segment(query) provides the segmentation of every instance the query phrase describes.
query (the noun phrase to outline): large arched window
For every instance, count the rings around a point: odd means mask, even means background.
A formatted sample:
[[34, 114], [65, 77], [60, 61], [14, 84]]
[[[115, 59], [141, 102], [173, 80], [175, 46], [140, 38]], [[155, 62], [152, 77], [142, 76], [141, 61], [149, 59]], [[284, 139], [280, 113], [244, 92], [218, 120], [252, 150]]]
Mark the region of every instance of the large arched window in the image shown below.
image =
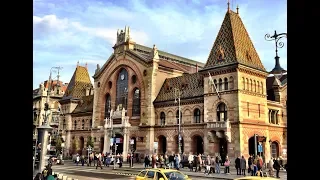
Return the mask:
[[111, 104], [111, 97], [108, 93], [106, 96], [105, 107], [105, 117], [103, 118], [110, 118]]
[[[177, 124], [179, 124], [179, 111], [180, 110], [176, 111], [176, 116]], [[180, 121], [182, 125], [182, 119], [183, 121], [182, 116], [182, 112], [180, 112], [180, 116], [181, 120]]]
[[214, 90], [216, 93], [218, 86], [218, 84], [216, 79], [214, 79], [214, 84], [215, 88], [214, 86]]
[[84, 130], [85, 122], [83, 118], [82, 123], [81, 129]]
[[133, 116], [140, 116], [140, 90], [137, 88], [136, 88], [133, 93], [133, 113], [132, 111]]
[[232, 76], [229, 78], [229, 86], [230, 90], [234, 89], [234, 80]]
[[201, 115], [200, 111], [198, 108], [194, 110], [194, 123], [200, 123], [201, 119], [200, 121]]
[[74, 124], [74, 128], [76, 131], [77, 127], [77, 123], [75, 119]]
[[228, 79], [226, 78], [224, 78], [224, 90], [228, 90], [229, 86], [228, 88]]
[[160, 125], [165, 125], [165, 114], [166, 113], [162, 112], [160, 114]]
[[120, 72], [118, 76], [117, 82], [116, 93], [116, 100], [117, 108], [120, 104], [120, 109], [121, 111], [123, 107], [127, 110], [128, 91], [128, 72], [123, 67]]
[[222, 88], [223, 84], [222, 79], [219, 79], [219, 89], [218, 87], [219, 91], [222, 91]]
[[225, 104], [221, 102], [218, 106], [217, 109], [217, 121], [226, 121], [227, 119], [227, 109]]
[[271, 144], [271, 154], [273, 158], [275, 158], [279, 157], [279, 146], [277, 142], [273, 141]]

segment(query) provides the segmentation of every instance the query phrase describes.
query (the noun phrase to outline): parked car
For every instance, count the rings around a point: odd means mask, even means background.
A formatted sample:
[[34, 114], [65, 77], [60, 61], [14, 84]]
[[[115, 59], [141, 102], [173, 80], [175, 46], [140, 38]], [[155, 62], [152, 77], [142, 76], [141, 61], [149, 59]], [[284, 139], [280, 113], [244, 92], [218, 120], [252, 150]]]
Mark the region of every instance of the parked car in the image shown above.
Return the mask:
[[177, 170], [171, 169], [153, 168], [155, 169], [147, 169], [143, 170], [136, 176], [135, 180], [155, 179], [160, 180], [171, 180], [173, 179], [178, 180], [192, 180], [192, 179], [188, 177], [188, 176]]

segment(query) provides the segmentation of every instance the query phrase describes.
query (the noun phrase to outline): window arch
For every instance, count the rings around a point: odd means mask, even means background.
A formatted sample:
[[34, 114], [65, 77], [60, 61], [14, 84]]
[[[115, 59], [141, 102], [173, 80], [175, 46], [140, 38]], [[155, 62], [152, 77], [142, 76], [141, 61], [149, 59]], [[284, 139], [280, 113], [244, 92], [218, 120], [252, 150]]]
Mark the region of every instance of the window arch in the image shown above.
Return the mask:
[[228, 90], [228, 79], [226, 78], [224, 78], [224, 90]]
[[219, 91], [222, 91], [222, 87], [223, 83], [222, 84], [222, 79], [220, 77], [219, 82]]
[[133, 90], [133, 113], [132, 111], [133, 116], [140, 116], [140, 90], [138, 88], [135, 88], [134, 92]]
[[257, 81], [257, 92], [260, 93], [260, 83], [261, 82]]
[[124, 68], [122, 68], [119, 73], [118, 76], [116, 88], [116, 100], [117, 108], [120, 104], [120, 109], [121, 111], [123, 107], [127, 110], [128, 91], [128, 73], [126, 69]]
[[256, 81], [254, 79], [253, 83], [254, 83], [253, 87], [254, 85], [254, 92], [256, 92]]
[[109, 118], [110, 117], [111, 105], [111, 98], [110, 94], [108, 94], [106, 95], [105, 108], [105, 117], [103, 118]]
[[166, 113], [162, 112], [160, 114], [160, 125], [165, 125], [165, 120], [166, 116], [165, 118], [165, 114]]
[[275, 141], [274, 140], [271, 144], [271, 155], [274, 159], [275, 158], [279, 157], [279, 144]]
[[66, 129], [66, 120], [64, 118], [63, 123], [62, 129]]
[[243, 89], [244, 91], [245, 89], [245, 79], [246, 78], [242, 77]]
[[81, 129], [84, 130], [85, 122], [83, 118], [82, 123]]
[[229, 78], [229, 82], [230, 86], [229, 84], [230, 88], [229, 86], [230, 90], [234, 89], [234, 80], [232, 76]]
[[246, 90], [249, 90], [249, 81], [247, 77], [246, 80]]
[[200, 123], [201, 119], [201, 112], [198, 108], [194, 110], [194, 123]]
[[226, 121], [227, 119], [227, 109], [225, 103], [221, 102], [217, 107], [217, 121]]
[[264, 92], [263, 83], [261, 81], [261, 94], [265, 93]]
[[215, 93], [218, 87], [217, 80], [215, 78], [214, 81], [215, 89], [214, 87]]
[[78, 129], [77, 128], [77, 122], [78, 121], [74, 120], [74, 130]]
[[252, 79], [250, 79], [250, 91], [253, 91], [253, 86]]
[[[176, 111], [176, 116], [177, 124], [179, 124], [179, 110]], [[182, 125], [183, 120], [182, 122], [183, 118], [182, 117], [182, 112], [180, 112], [180, 116], [181, 120], [180, 121]]]

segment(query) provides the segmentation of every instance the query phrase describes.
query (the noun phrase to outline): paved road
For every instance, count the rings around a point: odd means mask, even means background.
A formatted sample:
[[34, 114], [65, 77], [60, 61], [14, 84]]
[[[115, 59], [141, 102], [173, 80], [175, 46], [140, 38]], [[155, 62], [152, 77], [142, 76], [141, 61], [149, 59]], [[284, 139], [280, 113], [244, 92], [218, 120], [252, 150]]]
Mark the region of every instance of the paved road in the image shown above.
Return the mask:
[[[95, 169], [95, 167], [81, 166], [77, 166], [72, 163], [73, 162], [67, 161], [66, 160], [65, 165], [57, 165], [53, 166], [53, 170], [60, 173], [64, 174], [69, 175], [80, 180], [88, 179], [89, 176], [91, 180], [112, 179], [134, 179], [135, 175], [136, 175], [143, 169], [141, 164], [137, 164], [136, 163], [135, 168], [129, 168], [127, 164], [124, 164], [124, 167], [119, 169], [117, 165], [116, 170], [113, 170], [112, 167], [108, 167], [110, 168], [104, 166], [102, 170], [100, 169]], [[223, 174], [214, 174], [210, 176], [205, 176], [203, 172], [190, 172], [186, 167], [185, 169], [181, 169], [181, 171], [188, 175], [190, 178], [200, 180], [208, 180], [208, 178], [213, 179], [234, 179], [242, 176], [240, 176], [234, 175], [237, 173], [232, 169], [232, 167], [229, 175]], [[287, 180], [287, 177], [286, 172], [281, 172], [280, 176], [282, 180]]]

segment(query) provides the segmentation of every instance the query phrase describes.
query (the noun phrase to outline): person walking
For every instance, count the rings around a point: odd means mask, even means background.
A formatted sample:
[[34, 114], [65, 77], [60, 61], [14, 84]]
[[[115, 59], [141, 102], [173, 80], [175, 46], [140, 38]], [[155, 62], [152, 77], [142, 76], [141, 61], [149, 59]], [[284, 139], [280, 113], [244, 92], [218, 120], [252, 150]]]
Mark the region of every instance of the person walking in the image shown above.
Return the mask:
[[76, 165], [78, 166], [80, 160], [80, 156], [78, 155], [77, 154], [76, 161]]
[[281, 167], [279, 162], [279, 158], [275, 159], [274, 162], [273, 167], [276, 171], [276, 178], [280, 178], [279, 173]]
[[240, 163], [240, 159], [238, 156], [235, 161], [235, 167], [237, 171], [237, 175], [241, 175]]
[[246, 160], [243, 155], [240, 161], [240, 164], [241, 174], [245, 176], [246, 176], [246, 163], [247, 165]]
[[273, 163], [274, 165], [273, 158], [273, 157], [271, 157], [268, 164], [269, 174], [272, 178], [274, 176]]
[[215, 161], [215, 169], [217, 174], [220, 174], [220, 167], [219, 156], [216, 156]]
[[230, 174], [230, 161], [228, 157], [227, 156], [224, 164], [225, 168], [225, 174]]
[[191, 152], [190, 153], [188, 157], [189, 169], [191, 171], [193, 171], [193, 162], [194, 158]]
[[96, 162], [97, 160], [96, 165], [97, 163], [96, 170], [99, 166], [102, 170], [103, 169], [102, 166], [102, 160], [101, 159], [102, 157], [100, 152], [96, 157], [97, 157], [97, 158]]

